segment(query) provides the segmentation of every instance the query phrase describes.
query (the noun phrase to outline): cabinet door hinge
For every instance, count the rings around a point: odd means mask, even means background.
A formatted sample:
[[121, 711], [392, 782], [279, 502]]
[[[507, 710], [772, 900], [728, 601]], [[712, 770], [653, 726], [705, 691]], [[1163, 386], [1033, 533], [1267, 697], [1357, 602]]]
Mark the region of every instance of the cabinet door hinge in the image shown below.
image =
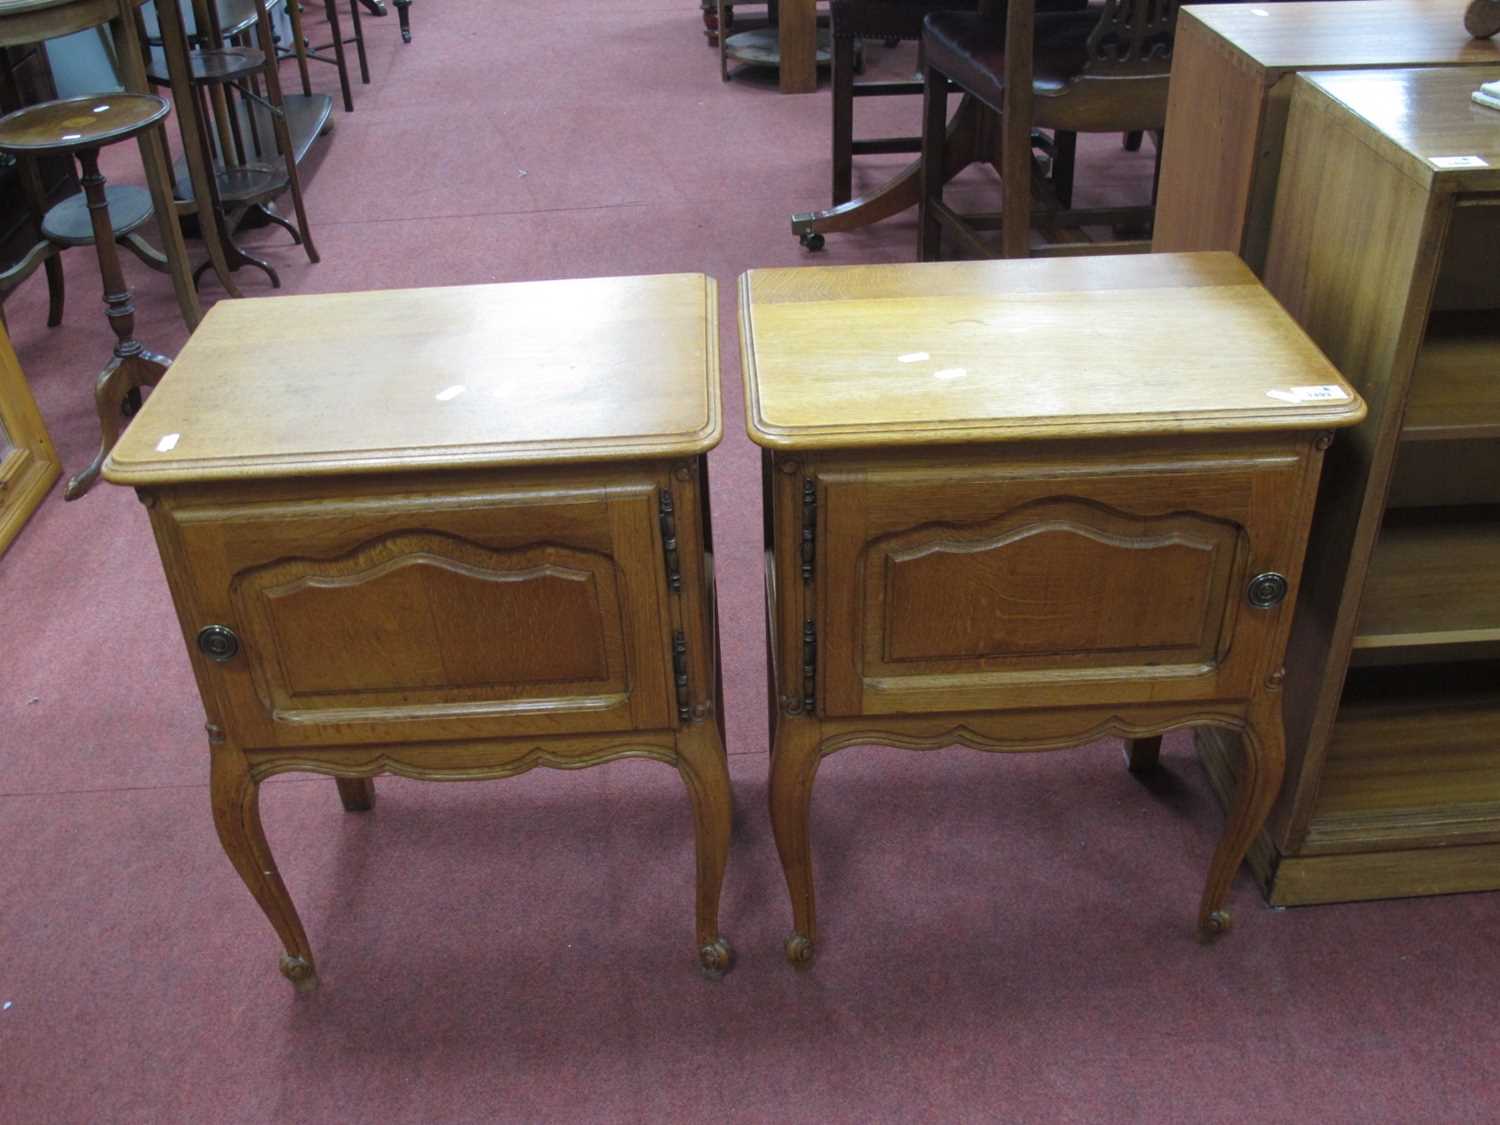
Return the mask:
[[814, 620], [808, 619], [804, 622], [803, 635], [802, 703], [803, 713], [810, 715], [814, 712], [814, 689], [816, 669], [816, 636]]
[[813, 580], [815, 552], [816, 512], [816, 487], [813, 479], [809, 478], [803, 481], [802, 506], [801, 570], [803, 582], [809, 585]]
[[689, 684], [687, 668], [687, 648], [684, 631], [679, 629], [674, 632], [672, 653], [678, 716], [680, 722], [688, 722], [691, 717], [691, 707], [689, 695]]
[[667, 579], [670, 590], [676, 592], [681, 590], [681, 583], [675, 522], [675, 512], [671, 492], [663, 488], [659, 493], [659, 519], [663, 544]]

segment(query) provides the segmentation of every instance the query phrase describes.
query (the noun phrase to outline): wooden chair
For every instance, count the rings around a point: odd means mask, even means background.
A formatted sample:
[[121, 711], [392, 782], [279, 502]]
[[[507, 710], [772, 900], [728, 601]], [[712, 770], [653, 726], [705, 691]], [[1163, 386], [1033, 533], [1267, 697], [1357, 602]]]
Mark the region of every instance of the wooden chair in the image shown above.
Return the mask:
[[[857, 200], [852, 198], [853, 156], [921, 151], [921, 136], [854, 137], [854, 101], [859, 98], [920, 95], [924, 88], [920, 77], [912, 80], [855, 79], [861, 70], [863, 43], [879, 40], [891, 46], [903, 41], [921, 41], [924, 17], [938, 10], [975, 11], [977, 0], [831, 0], [832, 48], [832, 204], [826, 210], [793, 214], [791, 227], [805, 249], [816, 252], [825, 246], [824, 231], [848, 231], [873, 223], [916, 204], [916, 162], [880, 188]], [[1076, 138], [1067, 132], [1048, 134], [1034, 132], [1033, 145], [1046, 154], [1056, 193], [1065, 201], [1071, 198], [1072, 163]], [[1061, 12], [1081, 12], [1088, 0], [1037, 0], [1044, 21]]]
[[[1149, 244], [1140, 241], [1080, 242], [1081, 233], [1068, 241], [1057, 241], [1061, 230], [1090, 225], [1149, 224], [1150, 207], [1075, 210], [1060, 203], [1036, 174], [1029, 139], [1034, 128], [1079, 132], [1160, 132], [1164, 126], [1173, 34], [1179, 0], [1104, 0], [1084, 13], [1064, 17], [1075, 21], [1073, 42], [1052, 36], [1038, 48], [1037, 0], [1009, 0], [1003, 28], [984, 16], [945, 12], [928, 16], [924, 28], [924, 114], [918, 258], [937, 260], [942, 234], [948, 233], [968, 251], [988, 258], [996, 253], [976, 232], [999, 225], [1001, 256], [1146, 250]], [[998, 216], [960, 216], [942, 201], [947, 90], [950, 83], [998, 115], [1003, 205]], [[1043, 219], [1052, 241], [1037, 249], [1030, 245], [1032, 219]], [[1042, 197], [1038, 213], [1033, 212], [1033, 196]]]

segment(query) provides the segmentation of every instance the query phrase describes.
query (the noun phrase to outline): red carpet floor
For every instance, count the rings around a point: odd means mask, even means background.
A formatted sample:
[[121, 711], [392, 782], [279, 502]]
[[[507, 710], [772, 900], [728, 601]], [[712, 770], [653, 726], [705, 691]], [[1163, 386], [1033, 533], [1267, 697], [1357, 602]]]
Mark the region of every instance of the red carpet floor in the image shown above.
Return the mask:
[[[721, 916], [740, 963], [721, 984], [700, 980], [691, 953], [691, 815], [678, 777], [650, 762], [449, 787], [383, 778], [374, 814], [345, 816], [328, 780], [276, 778], [262, 802], [270, 835], [319, 957], [322, 990], [297, 998], [277, 973], [274, 936], [219, 849], [209, 817], [203, 720], [144, 514], [130, 493], [106, 486], [67, 506], [56, 489], [0, 564], [0, 1122], [811, 1121], [1496, 1121], [1500, 898], [1486, 895], [1271, 912], [1244, 874], [1233, 890], [1236, 930], [1213, 949], [1192, 941], [1193, 911], [1221, 816], [1182, 737], [1168, 740], [1165, 782], [1153, 793], [1128, 776], [1113, 744], [1042, 756], [847, 750], [823, 768], [813, 817], [824, 945], [811, 972], [793, 973], [780, 954], [790, 915], [764, 812], [766, 761], [757, 453], [743, 436], [733, 283], [743, 269], [810, 261], [788, 232], [786, 215], [827, 201], [827, 96], [778, 97], [763, 80], [721, 84], [692, 4], [626, 0], [601, 6], [417, 0], [414, 44], [401, 46], [394, 19], [365, 21], [374, 76], [313, 167], [307, 198], [323, 263], [312, 267], [279, 231], [253, 236], [293, 293], [699, 269], [719, 278], [728, 437], [713, 458], [732, 766], [740, 815]], [[84, 465], [98, 436], [88, 386], [110, 346], [91, 258], [70, 252], [66, 327], [48, 331], [40, 276], [5, 306], [17, 350], [68, 470]], [[1084, 191], [1144, 192], [1152, 161], [1102, 137], [1085, 148]], [[915, 231], [910, 215], [861, 234], [830, 238], [822, 263], [910, 259]], [[166, 285], [131, 261], [144, 341], [172, 353], [185, 338]], [[123, 180], [139, 173], [124, 149], [108, 165]], [[871, 110], [915, 124], [915, 104]], [[893, 164], [860, 173], [874, 184]]]

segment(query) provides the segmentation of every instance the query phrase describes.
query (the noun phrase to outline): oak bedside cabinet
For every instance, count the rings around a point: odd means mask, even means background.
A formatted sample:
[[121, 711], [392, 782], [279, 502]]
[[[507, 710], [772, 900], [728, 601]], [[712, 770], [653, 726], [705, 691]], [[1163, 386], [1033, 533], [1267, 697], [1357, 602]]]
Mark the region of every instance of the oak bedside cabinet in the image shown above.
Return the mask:
[[874, 743], [921, 749], [960, 745], [995, 751], [1056, 749], [1124, 735], [1134, 769], [1150, 768], [1165, 730], [1198, 725], [1241, 733], [1246, 751], [1234, 804], [1211, 864], [1197, 922], [1205, 939], [1226, 928], [1228, 886], [1283, 777], [1282, 661], [1321, 463], [1334, 429], [1359, 422], [1365, 406], [1238, 258], [1214, 253], [752, 271], [741, 278], [740, 305], [748, 433], [763, 447], [773, 742], [769, 789], [773, 827], [792, 902], [795, 929], [785, 948], [793, 963], [811, 959], [817, 937], [809, 843], [809, 802], [820, 759], [845, 746]]
[[577, 768], [626, 757], [654, 758], [679, 769], [692, 802], [696, 827], [698, 960], [711, 976], [728, 969], [732, 955], [716, 924], [732, 812], [722, 735], [705, 453], [721, 439], [715, 282], [697, 274], [225, 301], [215, 305], [111, 455], [106, 478], [136, 488], [148, 510], [208, 719], [213, 817], [224, 848], [286, 948], [280, 968], [301, 990], [316, 984], [313, 952], [260, 828], [257, 785], [269, 775], [297, 769], [334, 776], [347, 810], [369, 809], [378, 773], [453, 781], [511, 776], [538, 766]]

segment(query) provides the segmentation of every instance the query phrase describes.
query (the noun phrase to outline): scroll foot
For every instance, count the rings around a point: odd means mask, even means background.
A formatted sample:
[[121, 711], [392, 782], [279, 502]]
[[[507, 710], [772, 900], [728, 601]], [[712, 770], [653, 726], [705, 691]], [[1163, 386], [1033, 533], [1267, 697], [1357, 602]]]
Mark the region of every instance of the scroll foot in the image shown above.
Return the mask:
[[802, 934], [794, 933], [786, 939], [784, 947], [787, 960], [794, 966], [798, 968], [805, 968], [810, 965], [814, 955], [814, 945], [811, 939]]
[[280, 960], [280, 971], [291, 982], [298, 993], [311, 993], [317, 989], [318, 981], [315, 969], [311, 962], [303, 958], [283, 954]]
[[702, 945], [698, 952], [700, 968], [705, 978], [716, 981], [722, 979], [723, 975], [732, 967], [734, 957], [732, 948], [722, 937], [718, 937], [713, 942]]
[[1216, 938], [1230, 929], [1231, 923], [1230, 913], [1226, 910], [1218, 910], [1210, 913], [1200, 924], [1198, 930], [1198, 936], [1200, 943], [1207, 944], [1212, 943]]

